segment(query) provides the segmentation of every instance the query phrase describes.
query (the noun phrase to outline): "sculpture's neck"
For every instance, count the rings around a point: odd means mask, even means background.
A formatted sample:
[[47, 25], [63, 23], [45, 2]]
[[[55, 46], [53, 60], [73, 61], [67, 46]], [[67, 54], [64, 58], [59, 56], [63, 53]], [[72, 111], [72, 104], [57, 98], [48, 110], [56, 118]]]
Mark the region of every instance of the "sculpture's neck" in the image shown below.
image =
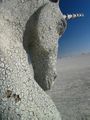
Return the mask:
[[2, 4], [3, 8], [2, 6], [4, 17], [6, 17], [6, 19], [10, 20], [8, 21], [13, 21], [17, 23], [18, 21], [20, 25], [21, 23], [22, 28], [25, 28], [25, 25], [30, 17], [39, 7], [44, 5], [47, 1], [50, 1], [48, 0], [2, 0], [2, 2], [0, 4]]

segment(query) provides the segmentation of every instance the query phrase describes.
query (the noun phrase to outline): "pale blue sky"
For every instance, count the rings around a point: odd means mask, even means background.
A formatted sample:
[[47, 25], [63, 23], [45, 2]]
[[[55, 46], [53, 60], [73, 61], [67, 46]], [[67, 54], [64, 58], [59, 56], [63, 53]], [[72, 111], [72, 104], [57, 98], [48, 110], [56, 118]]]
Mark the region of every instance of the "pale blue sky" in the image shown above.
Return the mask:
[[64, 14], [71, 13], [84, 13], [85, 15], [85, 17], [79, 18], [74, 20], [70, 20], [68, 21], [68, 25], [66, 30], [64, 34], [60, 40], [59, 41], [59, 56], [67, 56], [79, 54], [83, 53], [87, 53], [90, 52], [90, 0], [60, 0], [60, 6], [61, 10]]

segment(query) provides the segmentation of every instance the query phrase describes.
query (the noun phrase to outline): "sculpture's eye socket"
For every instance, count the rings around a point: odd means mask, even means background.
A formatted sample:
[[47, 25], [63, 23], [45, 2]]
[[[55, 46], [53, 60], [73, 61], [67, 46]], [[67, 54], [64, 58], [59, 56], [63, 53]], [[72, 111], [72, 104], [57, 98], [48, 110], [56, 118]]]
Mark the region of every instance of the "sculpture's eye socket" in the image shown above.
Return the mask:
[[60, 0], [49, 0], [52, 2], [56, 3]]

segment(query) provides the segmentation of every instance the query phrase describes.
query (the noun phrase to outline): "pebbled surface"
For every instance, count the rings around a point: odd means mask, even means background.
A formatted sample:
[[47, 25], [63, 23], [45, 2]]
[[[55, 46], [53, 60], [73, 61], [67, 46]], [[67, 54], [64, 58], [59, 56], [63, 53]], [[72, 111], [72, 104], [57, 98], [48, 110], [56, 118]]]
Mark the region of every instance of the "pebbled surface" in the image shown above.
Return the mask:
[[[57, 4], [49, 3], [50, 4], [46, 4], [38, 9], [28, 21], [26, 26], [26, 30], [24, 34], [24, 39], [23, 44], [24, 42], [24, 47], [29, 55], [30, 54], [31, 59], [34, 70], [34, 75], [35, 79], [40, 86], [45, 90], [46, 90], [50, 89], [53, 83], [54, 83], [57, 76], [56, 67], [57, 54], [58, 46], [58, 39], [60, 34], [60, 37], [63, 33], [66, 27], [66, 22], [63, 18], [63, 16], [59, 9], [58, 5]], [[33, 25], [34, 23], [34, 27]]]
[[[51, 99], [40, 87], [36, 82], [34, 78], [35, 70], [35, 68], [31, 66], [35, 64], [32, 61], [32, 65], [30, 65], [28, 56], [23, 45], [24, 35], [25, 30], [26, 32], [26, 25], [28, 21], [34, 13], [36, 11], [48, 1], [49, 0], [18, 0], [14, 1], [10, 0], [2, 0], [0, 3], [0, 120], [52, 120], [61, 120], [59, 113]], [[38, 54], [38, 57], [35, 57], [34, 59], [36, 63], [35, 63], [40, 70], [39, 73], [42, 71], [47, 72], [48, 79], [49, 80], [51, 79], [52, 70], [53, 69], [52, 64], [55, 64], [56, 60], [56, 52], [51, 49], [50, 55], [49, 52], [45, 52], [44, 51], [43, 58], [41, 54]], [[37, 43], [41, 46], [40, 47], [44, 44], [42, 40], [46, 40], [45, 39], [41, 39], [42, 35], [41, 28], [45, 27], [47, 29], [47, 27], [52, 30], [54, 30], [57, 28], [53, 25], [57, 19], [54, 19], [54, 21], [52, 25], [50, 23], [50, 27], [53, 29], [49, 28], [49, 20], [48, 17], [49, 14], [45, 13], [47, 15], [43, 16], [44, 12], [48, 12], [46, 10], [47, 6], [39, 15], [40, 15], [40, 19], [37, 21], [38, 25], [37, 27], [36, 25], [35, 31], [41, 33], [38, 35], [39, 39], [39, 44], [37, 41], [37, 39], [33, 39], [36, 41], [33, 42], [35, 46], [35, 47], [33, 46], [31, 36], [30, 39], [31, 40], [29, 45], [31, 45], [30, 50], [33, 48], [33, 50], [37, 45], [38, 47]], [[48, 38], [49, 36], [48, 32], [49, 30], [44, 30], [47, 32], [44, 34], [48, 40], [45, 44], [48, 48], [52, 48], [50, 47], [49, 46], [54, 39], [55, 38], [53, 38], [56, 33], [56, 31], [54, 34], [50, 33], [50, 38]], [[51, 7], [47, 10], [52, 10], [53, 7], [53, 12], [50, 11], [50, 16], [51, 14], [50, 19], [54, 17], [53, 15], [54, 10], [56, 10], [52, 5], [48, 5]], [[47, 65], [47, 69], [42, 69], [42, 68], [39, 64], [43, 66], [43, 59]], [[40, 50], [36, 49], [34, 53], [34, 50], [32, 53], [33, 57], [37, 52], [36, 50], [40, 51], [40, 53], [43, 53], [41, 48]], [[54, 14], [55, 15], [59, 14], [59, 15], [62, 19], [63, 17], [61, 13], [56, 13], [58, 14]], [[48, 22], [48, 25], [47, 23], [42, 20], [47, 18]], [[38, 58], [40, 58], [41, 56], [41, 62], [37, 63]], [[38, 78], [43, 80], [41, 75], [40, 77]], [[49, 50], [45, 48], [44, 48], [45, 51]], [[53, 59], [55, 59], [53, 62], [52, 57], [54, 55]], [[54, 44], [56, 41], [52, 43], [55, 46]], [[43, 27], [43, 22], [45, 25]], [[48, 76], [48, 74], [51, 74], [51, 75]], [[51, 4], [50, 2], [47, 4]], [[33, 22], [32, 25], [34, 26]], [[36, 21], [36, 19], [33, 20]], [[47, 71], [50, 70], [49, 72]]]

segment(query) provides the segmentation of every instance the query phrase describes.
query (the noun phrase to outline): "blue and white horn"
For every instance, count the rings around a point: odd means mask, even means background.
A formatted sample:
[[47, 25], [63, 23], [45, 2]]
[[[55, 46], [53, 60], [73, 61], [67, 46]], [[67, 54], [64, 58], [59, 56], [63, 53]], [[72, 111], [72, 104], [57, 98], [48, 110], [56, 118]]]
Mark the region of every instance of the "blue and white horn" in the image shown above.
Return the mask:
[[80, 13], [76, 13], [78, 14], [71, 14], [63, 15], [64, 19], [69, 20], [69, 19], [73, 19], [81, 17], [85, 17], [84, 16], [83, 12], [82, 14]]

